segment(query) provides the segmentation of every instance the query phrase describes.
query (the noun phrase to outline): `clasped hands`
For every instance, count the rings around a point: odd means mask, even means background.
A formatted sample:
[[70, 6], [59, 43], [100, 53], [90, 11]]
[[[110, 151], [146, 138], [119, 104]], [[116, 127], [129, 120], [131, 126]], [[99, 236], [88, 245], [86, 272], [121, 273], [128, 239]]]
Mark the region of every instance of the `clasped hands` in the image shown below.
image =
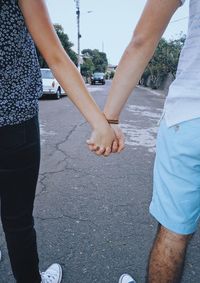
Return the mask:
[[105, 123], [103, 126], [98, 125], [100, 126], [96, 129], [94, 129], [89, 140], [87, 140], [87, 142], [89, 149], [97, 155], [99, 156], [103, 156], [107, 157], [108, 156], [112, 153], [120, 153], [124, 148], [125, 140], [124, 135], [122, 131], [118, 125]]

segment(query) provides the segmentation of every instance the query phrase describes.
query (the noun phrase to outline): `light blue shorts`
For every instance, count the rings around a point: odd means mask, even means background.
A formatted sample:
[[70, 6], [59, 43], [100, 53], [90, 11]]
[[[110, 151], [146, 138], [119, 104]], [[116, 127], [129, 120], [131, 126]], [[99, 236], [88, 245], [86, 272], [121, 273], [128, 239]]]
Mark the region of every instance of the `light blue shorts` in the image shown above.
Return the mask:
[[154, 168], [154, 178], [153, 197], [150, 206], [150, 212], [157, 220], [161, 224], [166, 228], [178, 234], [190, 234], [196, 231], [200, 214], [200, 118], [196, 119], [190, 120], [168, 128], [164, 119], [161, 122], [157, 138], [157, 143], [156, 156]]

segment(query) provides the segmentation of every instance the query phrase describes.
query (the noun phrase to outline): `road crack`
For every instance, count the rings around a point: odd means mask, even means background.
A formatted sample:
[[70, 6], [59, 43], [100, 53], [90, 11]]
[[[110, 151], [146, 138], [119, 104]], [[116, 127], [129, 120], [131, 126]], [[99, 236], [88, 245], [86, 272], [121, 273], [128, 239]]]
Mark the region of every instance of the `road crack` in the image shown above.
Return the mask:
[[36, 216], [33, 218], [43, 221], [59, 220], [65, 218], [75, 221], [77, 223], [84, 222], [88, 222], [92, 224], [93, 226], [97, 226], [98, 225], [91, 220], [89, 219], [80, 218], [76, 216], [66, 215], [68, 214], [63, 214], [63, 215], [55, 217], [46, 217]]

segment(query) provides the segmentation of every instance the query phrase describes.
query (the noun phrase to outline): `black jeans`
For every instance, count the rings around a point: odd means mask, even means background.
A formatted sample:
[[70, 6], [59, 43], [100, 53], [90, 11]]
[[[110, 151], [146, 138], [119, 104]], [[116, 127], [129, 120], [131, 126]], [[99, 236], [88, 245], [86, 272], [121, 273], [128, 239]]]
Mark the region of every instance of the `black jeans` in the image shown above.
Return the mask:
[[39, 262], [36, 241], [36, 233], [34, 227], [34, 222], [32, 214], [39, 169], [40, 157], [40, 144], [38, 118], [37, 116], [19, 125], [0, 127], [0, 190], [1, 212], [1, 217], [3, 228], [5, 235], [11, 264], [13, 273], [17, 283], [34, 283], [41, 282], [39, 271]]

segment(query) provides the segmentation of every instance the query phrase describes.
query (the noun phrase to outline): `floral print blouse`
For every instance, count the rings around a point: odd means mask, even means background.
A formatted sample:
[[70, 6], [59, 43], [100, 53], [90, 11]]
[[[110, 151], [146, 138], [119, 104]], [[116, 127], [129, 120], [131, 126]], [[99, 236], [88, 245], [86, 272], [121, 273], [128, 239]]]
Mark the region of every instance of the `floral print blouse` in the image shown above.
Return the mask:
[[18, 124], [29, 119], [30, 119], [36, 115], [38, 111], [38, 99], [42, 93], [42, 85], [41, 74], [34, 43], [26, 27], [23, 16], [16, 0], [0, 0], [0, 127], [10, 125]]

